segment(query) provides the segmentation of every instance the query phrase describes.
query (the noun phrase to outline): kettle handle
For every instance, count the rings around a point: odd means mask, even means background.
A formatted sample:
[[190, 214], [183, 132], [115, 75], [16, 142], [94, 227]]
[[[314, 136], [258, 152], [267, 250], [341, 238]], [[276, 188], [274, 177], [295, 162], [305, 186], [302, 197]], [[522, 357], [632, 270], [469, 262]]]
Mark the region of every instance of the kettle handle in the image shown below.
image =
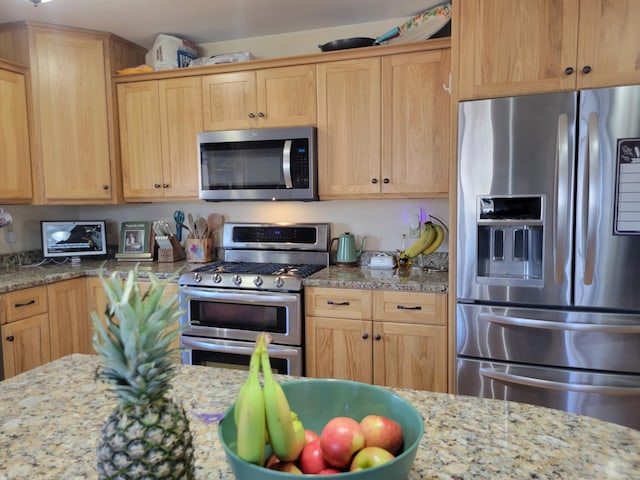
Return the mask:
[[340, 239], [337, 237], [333, 238], [332, 238], [329, 244], [329, 251], [330, 251], [335, 241], [337, 241]]

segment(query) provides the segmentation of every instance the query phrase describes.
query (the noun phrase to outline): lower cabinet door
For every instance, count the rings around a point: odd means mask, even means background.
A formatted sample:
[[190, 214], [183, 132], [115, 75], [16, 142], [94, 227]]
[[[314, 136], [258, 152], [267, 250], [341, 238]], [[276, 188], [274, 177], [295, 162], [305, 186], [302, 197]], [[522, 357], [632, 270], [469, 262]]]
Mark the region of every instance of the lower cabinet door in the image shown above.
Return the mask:
[[447, 392], [447, 336], [446, 327], [442, 326], [406, 324], [384, 322], [373, 322], [373, 335], [374, 383], [383, 386], [442, 392]]
[[333, 378], [372, 383], [373, 379], [372, 362], [372, 345], [371, 341], [372, 329], [372, 321], [338, 319], [323, 317], [306, 317], [306, 376], [318, 378]]
[[2, 350], [4, 369], [4, 378], [6, 379], [51, 361], [49, 326], [48, 314], [44, 313], [1, 326], [2, 344]]

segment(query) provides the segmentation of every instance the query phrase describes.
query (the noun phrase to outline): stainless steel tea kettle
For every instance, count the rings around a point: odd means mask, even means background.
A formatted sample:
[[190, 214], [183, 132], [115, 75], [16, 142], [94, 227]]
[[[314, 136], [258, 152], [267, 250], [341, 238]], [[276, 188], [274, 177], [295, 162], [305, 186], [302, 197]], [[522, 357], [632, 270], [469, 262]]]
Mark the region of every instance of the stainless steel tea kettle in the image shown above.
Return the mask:
[[336, 240], [338, 243], [336, 254], [336, 264], [349, 266], [356, 265], [358, 259], [362, 254], [367, 236], [362, 237], [360, 249], [357, 249], [356, 244], [355, 236], [349, 232], [345, 232], [338, 237], [332, 239], [330, 245], [331, 247]]

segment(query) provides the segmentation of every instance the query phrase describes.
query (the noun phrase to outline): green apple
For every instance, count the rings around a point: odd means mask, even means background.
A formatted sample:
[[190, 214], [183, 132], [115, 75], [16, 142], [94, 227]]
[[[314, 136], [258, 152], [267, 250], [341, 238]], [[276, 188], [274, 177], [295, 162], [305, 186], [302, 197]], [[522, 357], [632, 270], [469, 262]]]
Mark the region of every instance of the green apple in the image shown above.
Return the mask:
[[370, 447], [366, 447], [360, 450], [354, 457], [351, 463], [350, 471], [358, 471], [378, 466], [386, 463], [394, 459], [395, 456], [383, 448], [374, 446]]

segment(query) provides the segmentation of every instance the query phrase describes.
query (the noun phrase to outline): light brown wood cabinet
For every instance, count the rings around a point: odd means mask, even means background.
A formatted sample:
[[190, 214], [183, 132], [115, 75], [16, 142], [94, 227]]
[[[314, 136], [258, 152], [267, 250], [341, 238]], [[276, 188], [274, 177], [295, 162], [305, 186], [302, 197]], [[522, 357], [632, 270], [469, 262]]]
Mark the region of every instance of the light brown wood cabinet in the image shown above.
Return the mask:
[[92, 345], [92, 331], [91, 320], [87, 313], [85, 283], [85, 278], [77, 278], [68, 280], [47, 284], [47, 293], [49, 312], [51, 359], [54, 360], [73, 353], [84, 353], [89, 354], [94, 353]]
[[376, 291], [361, 289], [345, 289], [306, 287], [305, 292], [306, 325], [306, 375], [312, 377], [347, 379], [386, 386], [447, 392], [447, 295], [418, 292]]
[[0, 157], [2, 161], [3, 171], [0, 177], [0, 203], [29, 203], [32, 199], [32, 186], [31, 163], [29, 140], [29, 126], [28, 122], [25, 77], [26, 69], [15, 64], [0, 60]]
[[119, 83], [117, 87], [124, 199], [128, 201], [198, 200], [198, 171], [199, 165], [196, 136], [203, 128], [201, 86], [199, 77], [180, 78], [126, 83]]
[[18, 290], [4, 295], [4, 308], [0, 330], [2, 337], [2, 350], [4, 374], [4, 378], [9, 378], [46, 363], [51, 360], [47, 291], [45, 286]]
[[31, 149], [34, 177], [34, 204], [98, 204], [115, 203], [121, 195], [119, 162], [117, 161], [116, 134], [114, 128], [114, 96], [111, 83], [111, 75], [116, 69], [143, 63], [145, 50], [110, 34], [30, 22], [0, 24], [0, 57], [29, 66], [32, 120]]
[[277, 127], [314, 125], [316, 121], [316, 89], [314, 65], [296, 65], [283, 67], [213, 74], [202, 76], [202, 93], [204, 109], [204, 130], [209, 131]]
[[639, 83], [640, 33], [637, 22], [640, 17], [640, 3], [635, 0], [537, 0], [525, 2], [514, 2], [510, 0], [469, 0], [460, 3], [454, 16], [459, 34], [459, 73], [460, 99], [482, 98], [610, 86]]
[[444, 198], [448, 197], [450, 132], [450, 96], [447, 90], [450, 70], [450, 48], [436, 48], [422, 51], [346, 60], [318, 64], [318, 126], [319, 192], [321, 199], [360, 198]]

